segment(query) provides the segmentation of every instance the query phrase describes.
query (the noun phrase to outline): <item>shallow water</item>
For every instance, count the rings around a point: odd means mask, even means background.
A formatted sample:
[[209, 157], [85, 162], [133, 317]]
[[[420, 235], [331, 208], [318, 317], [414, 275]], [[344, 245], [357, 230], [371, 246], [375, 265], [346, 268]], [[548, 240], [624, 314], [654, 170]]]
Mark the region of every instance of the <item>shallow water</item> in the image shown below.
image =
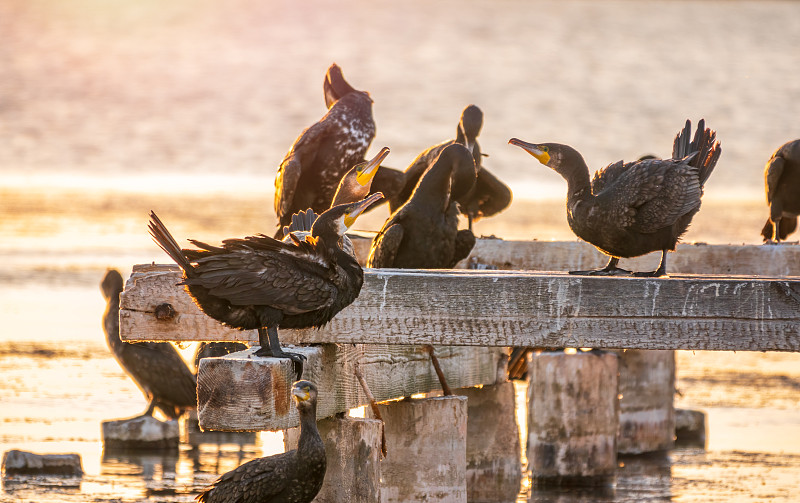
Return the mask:
[[[188, 501], [218, 474], [256, 456], [282, 450], [279, 434], [261, 434], [254, 443], [183, 443], [178, 454], [134, 456], [102, 452], [100, 421], [138, 415], [145, 407], [144, 399], [106, 350], [100, 320], [105, 304], [97, 286], [107, 266], [129, 274], [132, 264], [167, 261], [145, 231], [148, 210], [155, 209], [175, 234], [212, 240], [273, 229], [272, 190], [274, 170], [298, 133], [325, 113], [320, 84], [328, 64], [337, 61], [352, 84], [371, 92], [379, 132], [371, 150], [387, 145], [393, 149], [386, 165], [403, 168], [424, 148], [453, 135], [460, 110], [468, 103], [479, 104], [486, 116], [481, 141], [486, 166], [511, 185], [516, 198], [511, 208], [497, 217], [477, 223], [477, 233], [515, 239], [574, 239], [564, 220], [564, 181], [506, 143], [510, 137], [568, 143], [579, 149], [593, 168], [646, 153], [666, 155], [683, 120], [703, 117], [718, 133], [724, 151], [686, 240], [716, 243], [757, 243], [767, 212], [763, 199], [763, 164], [778, 145], [800, 136], [796, 105], [800, 100], [800, 2], [789, 1], [477, 0], [405, 1], [230, 1], [8, 0], [0, 3], [0, 61], [0, 321], [0, 449], [81, 453], [86, 474], [82, 480], [4, 480], [0, 501], [72, 501], [125, 502]], [[706, 410], [710, 426], [707, 450], [675, 449], [666, 457], [624, 459], [615, 488], [604, 493], [522, 491], [519, 501], [793, 501], [800, 488], [800, 356], [791, 354], [679, 352], [677, 405]], [[362, 229], [376, 229], [387, 215], [381, 209], [359, 220]]]

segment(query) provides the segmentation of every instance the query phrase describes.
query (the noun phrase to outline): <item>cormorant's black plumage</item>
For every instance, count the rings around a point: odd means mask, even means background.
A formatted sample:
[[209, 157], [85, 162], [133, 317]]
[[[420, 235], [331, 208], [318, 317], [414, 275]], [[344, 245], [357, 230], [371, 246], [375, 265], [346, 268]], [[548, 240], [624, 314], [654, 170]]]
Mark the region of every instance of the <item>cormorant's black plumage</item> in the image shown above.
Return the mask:
[[308, 503], [314, 499], [322, 487], [326, 470], [326, 457], [324, 444], [317, 429], [316, 418], [317, 387], [309, 381], [299, 381], [293, 384], [292, 390], [300, 420], [300, 435], [297, 449], [280, 454], [252, 460], [224, 474], [196, 499], [202, 503]]
[[470, 151], [460, 144], [454, 143], [443, 148], [433, 164], [423, 175], [409, 200], [389, 217], [373, 241], [367, 263], [367, 267], [384, 268], [450, 268], [468, 255], [475, 243], [474, 235], [468, 230], [458, 230], [458, 212], [455, 200], [474, 184], [476, 168]]
[[338, 65], [334, 64], [328, 69], [323, 87], [329, 110], [319, 121], [302, 132], [296, 140], [279, 167], [275, 181], [275, 209], [279, 222], [278, 236], [282, 235], [282, 227], [290, 224], [292, 214], [311, 208], [317, 213], [321, 213], [330, 207], [334, 194], [343, 175], [356, 164], [363, 162], [365, 154], [375, 135], [375, 125], [372, 112], [372, 100], [368, 93], [356, 90], [345, 81]]
[[101, 284], [103, 295], [108, 300], [106, 312], [103, 317], [103, 323], [108, 345], [118, 362], [147, 397], [149, 404], [146, 414], [151, 415], [157, 406], [167, 417], [176, 419], [184, 409], [195, 408], [197, 404], [195, 377], [175, 348], [168, 342], [145, 342], [131, 343], [122, 341], [119, 332], [119, 296], [123, 289], [123, 279], [119, 272], [112, 269], [107, 272]]
[[800, 139], [783, 144], [771, 157], [765, 166], [765, 185], [767, 201], [770, 211], [770, 216], [761, 232], [765, 242], [777, 243], [786, 239], [797, 227], [797, 219], [800, 214]]
[[184, 271], [184, 285], [196, 303], [206, 314], [228, 326], [244, 330], [258, 329], [260, 346], [257, 355], [291, 359], [298, 365], [298, 374], [302, 374], [303, 355], [282, 351], [278, 338], [277, 328], [305, 328], [322, 326], [357, 297], [363, 282], [363, 271], [354, 258], [341, 249], [340, 241], [345, 231], [366, 208], [382, 196], [377, 194], [359, 202], [336, 206], [322, 213], [316, 221], [308, 238], [288, 244], [263, 235], [224, 240], [221, 247], [190, 240], [198, 249], [181, 249], [162, 222], [151, 212], [150, 233], [158, 244]]
[[473, 221], [498, 213], [510, 205], [512, 197], [511, 190], [482, 165], [483, 155], [477, 139], [483, 124], [483, 114], [479, 107], [469, 104], [462, 112], [455, 138], [433, 146], [424, 151], [409, 165], [404, 174], [403, 184], [401, 189], [387, 196], [391, 212], [395, 211], [408, 200], [423, 173], [428, 169], [446, 146], [456, 143], [463, 145], [471, 152], [477, 171], [477, 176], [471, 188], [463, 192], [457, 199], [460, 212], [468, 218], [470, 231]]
[[630, 273], [616, 267], [620, 257], [634, 257], [654, 251], [662, 251], [662, 259], [657, 271], [636, 274], [644, 276], [660, 276], [666, 274], [666, 253], [674, 249], [679, 239], [687, 229], [694, 215], [700, 208], [704, 184], [717, 163], [721, 150], [714, 131], [705, 128], [703, 119], [699, 122], [695, 137], [691, 140], [691, 123], [687, 120], [685, 127], [675, 136], [672, 159], [653, 159], [614, 163], [597, 172], [591, 182], [587, 165], [581, 155], [570, 146], [553, 143], [533, 144], [513, 138], [509, 143], [522, 147], [541, 162], [562, 175], [568, 183], [567, 210], [568, 223], [577, 236], [593, 245], [611, 257], [608, 266], [596, 271], [572, 271], [576, 273], [599, 274]]

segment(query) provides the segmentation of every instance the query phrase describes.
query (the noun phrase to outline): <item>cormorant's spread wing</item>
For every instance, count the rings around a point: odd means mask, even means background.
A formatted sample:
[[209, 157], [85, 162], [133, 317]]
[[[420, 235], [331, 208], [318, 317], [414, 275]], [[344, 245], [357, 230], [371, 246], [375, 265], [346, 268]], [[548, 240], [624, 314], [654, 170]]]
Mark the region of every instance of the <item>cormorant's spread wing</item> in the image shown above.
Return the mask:
[[696, 168], [674, 160], [653, 159], [629, 163], [620, 168], [613, 165], [620, 174], [601, 191], [596, 194], [599, 205], [609, 209], [609, 221], [616, 222], [622, 227], [631, 227], [641, 232], [654, 232], [659, 229], [673, 224], [679, 218], [698, 206], [702, 192]]
[[771, 202], [777, 190], [781, 176], [783, 172], [785, 162], [783, 158], [779, 156], [775, 156], [770, 159], [765, 170], [765, 181], [767, 201], [768, 205]]
[[284, 243], [265, 237], [253, 237], [242, 240], [225, 240], [226, 253], [209, 254], [197, 260], [196, 275], [184, 281], [189, 285], [199, 285], [208, 289], [210, 294], [227, 300], [234, 305], [267, 305], [281, 310], [288, 314], [296, 314], [310, 311], [330, 305], [338, 290], [328, 278], [332, 273], [330, 264], [323, 258], [311, 252], [313, 246], [304, 242], [299, 246]]
[[268, 501], [270, 497], [275, 496], [285, 489], [286, 485], [292, 478], [288, 468], [293, 462], [296, 455], [296, 450], [284, 453], [264, 458], [254, 459], [220, 476], [207, 491], [198, 497], [198, 502], [221, 503], [235, 503], [257, 501]]
[[392, 223], [375, 236], [372, 244], [367, 262], [367, 267], [380, 268], [389, 268], [393, 267], [397, 253], [403, 238], [404, 232], [402, 224], [398, 223]]
[[276, 213], [279, 219], [291, 211], [293, 198], [299, 180], [304, 168], [311, 165], [315, 160], [319, 146], [326, 135], [328, 124], [324, 117], [320, 121], [305, 129], [295, 141], [292, 147], [283, 160], [278, 170], [275, 181], [275, 196], [274, 203]]

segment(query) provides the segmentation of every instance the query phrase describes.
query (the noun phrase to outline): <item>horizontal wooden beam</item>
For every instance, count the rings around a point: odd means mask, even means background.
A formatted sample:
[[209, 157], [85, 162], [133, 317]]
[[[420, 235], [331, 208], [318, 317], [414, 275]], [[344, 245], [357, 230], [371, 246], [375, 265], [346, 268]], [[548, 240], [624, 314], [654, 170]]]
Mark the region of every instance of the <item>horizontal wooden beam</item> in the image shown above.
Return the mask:
[[[290, 389], [295, 376], [291, 362], [287, 359], [262, 358], [253, 355], [254, 348], [222, 357], [201, 359], [198, 374], [198, 415], [201, 428], [217, 430], [244, 430], [249, 431], [286, 429], [298, 425], [296, 409], [291, 406]], [[359, 366], [363, 376], [376, 400], [382, 401], [441, 389], [427, 351], [419, 346], [343, 345], [326, 344], [318, 346], [292, 348], [307, 357], [303, 378], [315, 382], [319, 390], [318, 417], [328, 417], [368, 403], [355, 375], [355, 365]], [[501, 382], [506, 379], [506, 352], [498, 348], [436, 347], [435, 351], [450, 386], [454, 389]]]
[[[303, 343], [426, 344], [486, 346], [577, 347], [648, 349], [800, 351], [800, 278], [767, 279], [752, 277], [674, 275], [668, 278], [590, 277], [527, 271], [477, 271], [461, 270], [435, 271], [382, 269], [365, 271], [365, 282], [359, 298], [320, 330], [281, 330], [282, 342]], [[201, 313], [178, 284], [180, 277], [176, 267], [152, 266], [135, 271], [128, 282], [120, 311], [121, 333], [126, 340], [257, 340], [255, 334], [229, 330]], [[152, 314], [156, 305], [168, 301], [178, 313], [172, 320], [158, 320]]]

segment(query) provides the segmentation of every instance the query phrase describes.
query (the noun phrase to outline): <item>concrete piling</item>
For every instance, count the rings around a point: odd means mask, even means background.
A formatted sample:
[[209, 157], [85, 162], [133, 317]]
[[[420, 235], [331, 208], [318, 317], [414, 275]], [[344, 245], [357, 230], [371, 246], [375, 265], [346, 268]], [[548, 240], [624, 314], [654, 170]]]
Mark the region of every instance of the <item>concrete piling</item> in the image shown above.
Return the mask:
[[459, 394], [467, 397], [468, 415], [466, 454], [467, 499], [471, 503], [480, 503], [515, 502], [519, 492], [521, 480], [520, 445], [519, 429], [516, 420], [515, 392], [513, 383], [506, 382], [495, 385], [460, 389]]
[[467, 503], [466, 468], [467, 422], [468, 413], [466, 396], [451, 396], [420, 399], [409, 399], [379, 404], [386, 428], [387, 456], [382, 462], [381, 502], [385, 503], [408, 502], [444, 503]]
[[603, 485], [613, 480], [617, 457], [616, 443], [619, 413], [618, 396], [618, 369], [617, 354], [597, 350], [570, 354], [560, 351], [534, 353], [530, 357], [528, 374], [530, 378], [528, 404], [528, 445], [527, 454], [534, 484], [545, 485]]
[[[322, 488], [314, 500], [317, 503], [336, 503], [340, 502], [359, 503], [380, 503], [381, 447], [381, 435], [382, 423], [374, 419], [355, 418], [344, 416], [336, 416], [318, 420], [318, 427], [326, 449], [327, 466], [325, 478]], [[287, 451], [297, 447], [300, 432], [298, 427], [284, 431], [284, 443]]]
[[675, 426], [674, 392], [675, 388], [675, 352], [671, 350], [614, 350], [619, 358], [619, 389], [620, 399], [619, 430], [617, 442], [618, 452], [622, 454], [639, 454], [667, 450], [674, 446]]

